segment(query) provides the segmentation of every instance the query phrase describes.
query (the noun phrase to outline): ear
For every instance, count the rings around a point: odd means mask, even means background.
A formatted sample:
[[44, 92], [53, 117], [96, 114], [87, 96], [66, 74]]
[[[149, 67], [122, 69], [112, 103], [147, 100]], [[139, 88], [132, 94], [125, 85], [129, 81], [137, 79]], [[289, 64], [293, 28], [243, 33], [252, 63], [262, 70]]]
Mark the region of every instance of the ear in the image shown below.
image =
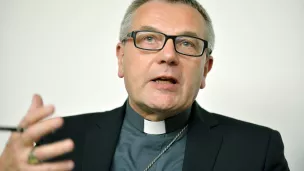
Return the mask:
[[213, 58], [212, 56], [208, 56], [207, 58], [206, 56], [206, 61], [204, 67], [204, 71], [203, 76], [200, 87], [201, 89], [205, 88], [206, 84], [206, 80], [207, 74], [211, 71], [213, 64]]
[[123, 63], [124, 51], [124, 47], [123, 43], [119, 42], [116, 47], [116, 54], [118, 61], [118, 77], [123, 78], [124, 76]]

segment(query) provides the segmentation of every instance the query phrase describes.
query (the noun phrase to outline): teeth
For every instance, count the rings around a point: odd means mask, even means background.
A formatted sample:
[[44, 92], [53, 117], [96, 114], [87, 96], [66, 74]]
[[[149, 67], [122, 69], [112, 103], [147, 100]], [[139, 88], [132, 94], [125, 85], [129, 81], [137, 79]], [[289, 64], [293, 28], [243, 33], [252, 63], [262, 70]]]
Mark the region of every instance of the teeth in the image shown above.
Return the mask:
[[172, 82], [167, 80], [157, 80], [154, 82], [162, 84], [169, 84], [167, 83], [172, 84]]

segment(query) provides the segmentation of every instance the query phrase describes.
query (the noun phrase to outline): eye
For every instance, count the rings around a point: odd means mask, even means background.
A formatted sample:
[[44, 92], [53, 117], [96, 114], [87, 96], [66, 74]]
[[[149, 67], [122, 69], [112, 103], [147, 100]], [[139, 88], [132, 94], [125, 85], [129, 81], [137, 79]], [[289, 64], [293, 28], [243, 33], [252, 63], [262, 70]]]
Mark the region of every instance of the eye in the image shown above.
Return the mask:
[[182, 41], [184, 42], [181, 42], [183, 46], [188, 47], [194, 47], [194, 44], [192, 42], [186, 41]]
[[149, 42], [153, 42], [154, 41], [154, 37], [150, 36], [146, 36], [145, 38], [144, 36], [144, 40]]

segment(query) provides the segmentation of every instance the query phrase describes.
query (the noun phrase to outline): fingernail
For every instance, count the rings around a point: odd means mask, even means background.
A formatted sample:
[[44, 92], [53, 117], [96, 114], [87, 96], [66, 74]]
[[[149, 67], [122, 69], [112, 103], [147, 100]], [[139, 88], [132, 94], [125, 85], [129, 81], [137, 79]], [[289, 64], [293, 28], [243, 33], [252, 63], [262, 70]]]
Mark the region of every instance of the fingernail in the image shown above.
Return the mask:
[[55, 109], [54, 105], [48, 104], [50, 105], [46, 105], [45, 108], [47, 110], [49, 110], [53, 112], [55, 111]]
[[44, 107], [49, 108], [53, 108], [54, 106], [55, 105], [49, 104]]
[[72, 161], [70, 161], [68, 165], [69, 168], [72, 169], [74, 168], [74, 162]]
[[72, 141], [70, 139], [66, 139], [68, 140], [65, 140], [65, 146], [71, 146], [72, 145]]
[[31, 102], [33, 103], [35, 101], [36, 95], [37, 94], [33, 94]]

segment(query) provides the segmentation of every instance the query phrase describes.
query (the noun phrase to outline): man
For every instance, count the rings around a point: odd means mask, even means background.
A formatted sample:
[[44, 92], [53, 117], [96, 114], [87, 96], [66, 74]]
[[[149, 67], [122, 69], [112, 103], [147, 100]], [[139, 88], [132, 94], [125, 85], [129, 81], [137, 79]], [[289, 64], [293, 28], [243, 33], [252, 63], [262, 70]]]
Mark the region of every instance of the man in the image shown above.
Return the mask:
[[[210, 18], [205, 10], [195, 0], [135, 0], [128, 9], [121, 26], [120, 40], [116, 49], [118, 61], [118, 76], [124, 78], [125, 86], [129, 96], [124, 105], [111, 111], [74, 116], [62, 119], [58, 118], [52, 119], [42, 122], [37, 122], [55, 112], [53, 106], [44, 106], [40, 96], [35, 95], [28, 113], [20, 123], [19, 128], [26, 128], [23, 133], [17, 132], [12, 134], [4, 151], [0, 158], [0, 171], [31, 170], [31, 171], [58, 170], [94, 171], [107, 170], [144, 170], [223, 171], [284, 171], [289, 170], [284, 154], [283, 143], [279, 133], [268, 128], [248, 123], [205, 111], [195, 101], [198, 91], [205, 87], [205, 79], [213, 64], [213, 58], [211, 54], [214, 44], [214, 34]], [[33, 142], [38, 142], [38, 146], [33, 147]]]

